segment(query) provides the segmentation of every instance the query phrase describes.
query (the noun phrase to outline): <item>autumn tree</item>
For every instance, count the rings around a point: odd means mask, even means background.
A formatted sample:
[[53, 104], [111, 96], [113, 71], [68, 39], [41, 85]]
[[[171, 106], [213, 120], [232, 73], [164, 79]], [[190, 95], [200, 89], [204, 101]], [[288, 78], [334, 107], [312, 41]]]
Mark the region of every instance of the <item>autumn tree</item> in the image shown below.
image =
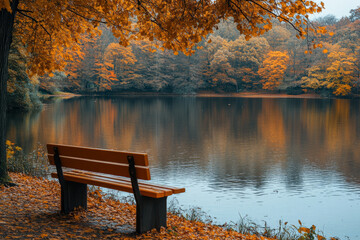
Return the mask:
[[356, 22], [354, 21], [360, 20], [360, 6], [359, 6], [355, 9], [350, 10], [350, 16], [349, 18], [351, 22]]
[[104, 59], [105, 61], [105, 65], [110, 69], [107, 71], [113, 71], [115, 75], [115, 76], [120, 83], [121, 84], [126, 84], [127, 81], [131, 80], [134, 73], [132, 69], [132, 67], [136, 62], [137, 61], [132, 51], [132, 48], [122, 46], [116, 43], [110, 43], [105, 50]]
[[89, 34], [81, 34], [80, 47], [78, 51], [72, 51], [71, 56], [67, 62], [66, 72], [73, 91], [81, 91], [86, 92], [110, 90], [114, 82], [118, 81], [114, 71], [113, 63], [108, 61], [106, 57], [106, 52], [109, 45], [113, 40], [107, 29], [102, 27], [95, 30], [99, 31], [93, 37]]
[[238, 88], [236, 80], [231, 77], [232, 74], [234, 70], [230, 64], [228, 58], [230, 54], [227, 48], [228, 47], [224, 47], [220, 49], [215, 53], [210, 65], [215, 73], [215, 75], [211, 78], [213, 79], [213, 83], [217, 88], [221, 88], [226, 91], [233, 91]]
[[328, 91], [332, 94], [336, 96], [347, 96], [351, 93], [352, 89], [355, 85], [357, 79], [356, 66], [357, 61], [356, 54], [349, 49], [342, 48], [339, 44], [325, 44], [326, 49], [321, 53], [325, 56], [325, 60], [312, 65], [308, 70], [308, 74], [302, 78], [302, 86], [306, 88], [317, 90], [323, 90]]
[[233, 18], [230, 18], [226, 20], [221, 20], [219, 24], [216, 27], [214, 31], [211, 35], [214, 36], [218, 36], [229, 41], [233, 41], [239, 38], [240, 37], [240, 33], [239, 32], [236, 28], [236, 24], [234, 22]]
[[347, 96], [351, 92], [352, 86], [355, 80], [353, 73], [354, 71], [354, 63], [356, 62], [356, 58], [339, 49], [339, 51], [335, 50], [329, 53], [328, 58], [330, 63], [327, 69], [326, 80], [326, 87], [333, 90], [333, 94], [337, 96]]
[[257, 72], [263, 61], [265, 56], [269, 49], [269, 45], [266, 39], [262, 37], [256, 37], [246, 41], [245, 37], [242, 36], [232, 42], [229, 42], [228, 47], [229, 53], [229, 62], [233, 70], [233, 74], [232, 76], [236, 81], [239, 88], [244, 89], [249, 89], [254, 88], [258, 79]]
[[316, 92], [324, 88], [326, 84], [326, 77], [325, 66], [314, 65], [307, 69], [308, 72], [306, 77], [305, 75], [301, 80], [301, 87], [304, 88], [315, 90]]
[[[169, 1], [159, 0], [152, 1], [144, 0], [129, 1], [75, 0], [56, 0], [52, 1], [36, 0], [32, 1], [16, 0], [0, 0], [0, 89], [1, 93], [0, 110], [0, 182], [5, 183], [9, 181], [7, 173], [5, 144], [6, 88], [8, 77], [8, 58], [14, 25], [16, 21], [16, 27], [22, 29], [18, 34], [20, 39], [31, 55], [30, 64], [30, 73], [42, 75], [46, 72], [51, 72], [65, 67], [65, 60], [69, 55], [65, 49], [77, 49], [80, 37], [84, 32], [93, 33], [95, 27], [102, 23], [106, 24], [111, 30], [121, 45], [125, 46], [129, 45], [130, 40], [139, 39], [157, 40], [161, 42], [164, 48], [191, 54], [195, 51], [194, 46], [210, 33], [214, 27], [222, 19], [232, 17], [237, 28], [248, 40], [252, 36], [257, 36], [264, 33], [272, 27], [271, 19], [276, 18], [281, 21], [291, 23], [298, 31], [298, 36], [303, 37], [307, 29], [316, 32], [311, 28], [304, 28], [303, 26], [309, 25], [308, 15], [319, 11], [323, 8], [310, 0], [283, 0], [279, 1], [267, 0], [263, 1], [255, 0], [234, 0], [224, 1], [200, 0]], [[320, 33], [325, 29], [318, 29]]]
[[286, 49], [286, 43], [287, 43], [291, 36], [291, 32], [285, 28], [286, 27], [281, 25], [277, 25], [273, 27], [268, 33], [264, 34], [264, 36], [273, 50], [275, 50], [282, 51]]
[[292, 34], [292, 36], [287, 40], [286, 45], [286, 52], [288, 53], [289, 57], [289, 65], [287, 73], [287, 77], [295, 81], [298, 80], [299, 76], [301, 76], [305, 74], [308, 63], [307, 55], [304, 53], [307, 48], [306, 46], [306, 42], [304, 40], [296, 38], [294, 34]]
[[345, 50], [346, 50], [348, 54], [356, 59], [354, 62], [354, 72], [357, 78], [360, 78], [360, 48], [359, 44], [360, 34], [359, 28], [360, 30], [360, 7], [357, 8], [350, 11], [351, 14], [349, 18], [350, 21], [345, 25], [341, 26], [341, 28], [336, 30], [338, 43]]
[[[123, 87], [128, 88], [137, 89], [141, 91], [159, 91], [165, 87], [166, 87], [168, 80], [172, 79], [173, 75], [172, 75], [175, 71], [175, 66], [170, 62], [174, 55], [165, 51], [164, 47], [157, 51], [154, 45], [154, 43], [148, 40], [144, 40], [140, 41], [136, 41], [132, 42], [131, 47], [137, 61], [133, 67], [134, 75], [132, 75], [131, 80], [127, 82], [127, 86]], [[166, 68], [168, 72], [164, 72], [164, 68]]]
[[272, 90], [279, 86], [281, 82], [283, 79], [285, 71], [286, 71], [289, 59], [288, 55], [286, 52], [274, 51], [270, 51], [267, 55], [263, 63], [263, 65], [259, 70], [258, 72], [261, 78], [262, 78], [261, 81], [263, 89], [267, 89]]

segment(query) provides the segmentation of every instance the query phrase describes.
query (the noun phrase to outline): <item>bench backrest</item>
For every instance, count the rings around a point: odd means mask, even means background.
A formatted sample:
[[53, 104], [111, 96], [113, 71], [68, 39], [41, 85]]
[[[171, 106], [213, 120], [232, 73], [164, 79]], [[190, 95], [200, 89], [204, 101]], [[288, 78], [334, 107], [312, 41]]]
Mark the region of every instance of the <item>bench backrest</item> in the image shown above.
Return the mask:
[[54, 153], [54, 147], [57, 147], [62, 167], [70, 168], [89, 171], [114, 175], [126, 177], [130, 177], [129, 170], [128, 156], [132, 156], [134, 159], [136, 172], [136, 176], [138, 179], [151, 180], [147, 153], [142, 153], [126, 152], [122, 151], [101, 149], [58, 144], [47, 144], [48, 156], [50, 164], [55, 166]]

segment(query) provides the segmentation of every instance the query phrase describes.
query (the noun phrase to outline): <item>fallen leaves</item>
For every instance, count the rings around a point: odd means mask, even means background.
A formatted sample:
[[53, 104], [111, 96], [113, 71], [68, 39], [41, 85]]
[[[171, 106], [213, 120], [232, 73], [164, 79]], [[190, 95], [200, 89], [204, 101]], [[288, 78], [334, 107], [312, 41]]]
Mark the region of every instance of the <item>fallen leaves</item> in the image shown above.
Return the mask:
[[231, 230], [227, 230], [218, 226], [200, 222], [190, 221], [184, 218], [168, 213], [168, 228], [163, 228], [159, 231], [153, 230], [141, 235], [135, 235], [135, 215], [136, 211], [135, 207], [136, 206], [103, 197], [98, 190], [88, 196], [88, 211], [79, 210], [67, 215], [60, 214], [60, 187], [57, 182], [45, 179], [32, 177], [22, 174], [10, 173], [11, 178], [19, 186], [10, 188], [0, 186], [0, 239], [118, 239], [249, 239], [261, 239], [254, 235], [243, 235], [237, 232]]

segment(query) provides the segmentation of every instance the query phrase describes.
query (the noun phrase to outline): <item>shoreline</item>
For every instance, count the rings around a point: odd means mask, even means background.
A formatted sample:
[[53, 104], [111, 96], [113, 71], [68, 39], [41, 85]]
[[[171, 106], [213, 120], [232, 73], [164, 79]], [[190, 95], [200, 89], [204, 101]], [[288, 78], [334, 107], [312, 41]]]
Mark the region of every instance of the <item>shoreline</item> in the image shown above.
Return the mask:
[[239, 93], [231, 93], [227, 94], [213, 93], [202, 93], [196, 94], [197, 96], [202, 97], [227, 97], [248, 98], [294, 98], [313, 99], [327, 99], [329, 98], [322, 97], [318, 94], [308, 93], [296, 95], [291, 95], [284, 93], [260, 93], [246, 92], [243, 92]]
[[[130, 96], [139, 96], [150, 97], [154, 96], [165, 97], [197, 97], [202, 98], [206, 97], [217, 98], [223, 97], [234, 98], [263, 98], [286, 99], [342, 99], [344, 98], [328, 97], [324, 97], [319, 94], [313, 93], [307, 93], [296, 95], [292, 95], [284, 93], [261, 93], [251, 92], [229, 93], [211, 93], [203, 92], [191, 94], [162, 93], [154, 92], [122, 92], [118, 93], [112, 93], [108, 94], [104, 93], [98, 93], [90, 94], [86, 93], [82, 94], [68, 93], [54, 94], [56, 95], [46, 94], [42, 95], [47, 98], [57, 97], [65, 99], [69, 99], [75, 97], [107, 97]], [[356, 98], [346, 98], [349, 99], [358, 99]]]
[[[308, 228], [301, 225], [299, 227], [282, 225], [283, 230], [276, 233], [276, 229], [265, 228], [260, 232], [261, 228], [254, 230], [254, 225], [236, 225], [236, 231], [232, 225], [217, 225], [210, 222], [204, 222], [197, 220], [199, 216], [191, 216], [195, 219], [190, 219], [180, 213], [167, 212], [167, 228], [161, 228], [159, 232], [154, 229], [142, 234], [135, 234], [136, 206], [108, 197], [98, 188], [89, 191], [87, 199], [88, 203], [87, 210], [77, 210], [67, 215], [60, 214], [60, 184], [54, 179], [50, 180], [42, 177], [35, 177], [20, 173], [9, 172], [10, 176], [17, 185], [13, 187], [0, 186], [0, 238], [41, 239], [155, 239], [215, 239], [274, 240], [281, 236], [285, 239], [296, 239], [307, 236], [311, 232], [311, 236], [315, 239], [326, 239], [315, 231], [315, 226]], [[255, 232], [242, 232], [251, 229]]]

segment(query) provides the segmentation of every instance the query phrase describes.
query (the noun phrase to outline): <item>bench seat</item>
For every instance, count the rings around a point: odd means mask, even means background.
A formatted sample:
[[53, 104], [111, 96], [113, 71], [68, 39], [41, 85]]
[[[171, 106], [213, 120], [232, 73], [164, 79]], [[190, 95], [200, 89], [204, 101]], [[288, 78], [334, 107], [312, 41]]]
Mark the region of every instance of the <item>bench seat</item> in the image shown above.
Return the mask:
[[[133, 192], [131, 181], [129, 178], [105, 174], [101, 174], [90, 172], [78, 170], [72, 170], [63, 172], [64, 178], [67, 181], [77, 182], [87, 184], [118, 190], [130, 193], [134, 193]], [[155, 198], [159, 198], [166, 197], [171, 195], [185, 192], [185, 188], [178, 188], [142, 182], [139, 181], [138, 186], [139, 184], [140, 195]], [[54, 178], [58, 178], [57, 172], [50, 175]]]

